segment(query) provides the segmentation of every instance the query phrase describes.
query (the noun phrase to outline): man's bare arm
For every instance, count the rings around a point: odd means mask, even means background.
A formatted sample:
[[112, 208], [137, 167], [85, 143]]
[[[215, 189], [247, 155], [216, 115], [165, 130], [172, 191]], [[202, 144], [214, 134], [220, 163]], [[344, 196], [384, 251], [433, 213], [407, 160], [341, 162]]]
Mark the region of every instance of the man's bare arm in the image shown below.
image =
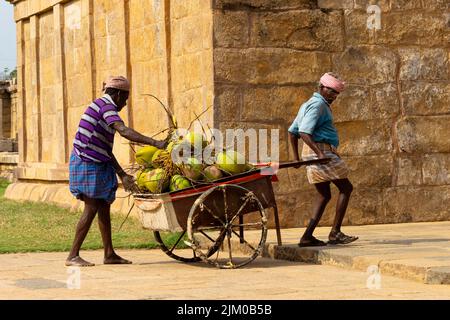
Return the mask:
[[160, 149], [161, 149], [165, 148], [166, 142], [167, 141], [162, 141], [153, 139], [149, 137], [145, 136], [130, 128], [126, 126], [125, 126], [123, 122], [116, 122], [112, 124], [113, 128], [123, 137], [133, 142], [145, 144], [154, 146]]
[[322, 152], [313, 140], [311, 135], [304, 133], [300, 133], [300, 135], [302, 139], [317, 155], [319, 159], [321, 159], [326, 158], [325, 154]]
[[298, 148], [298, 142], [299, 138], [295, 135], [293, 133], [289, 132], [290, 143], [292, 146], [294, 154], [294, 157], [295, 161], [300, 161], [299, 153]]

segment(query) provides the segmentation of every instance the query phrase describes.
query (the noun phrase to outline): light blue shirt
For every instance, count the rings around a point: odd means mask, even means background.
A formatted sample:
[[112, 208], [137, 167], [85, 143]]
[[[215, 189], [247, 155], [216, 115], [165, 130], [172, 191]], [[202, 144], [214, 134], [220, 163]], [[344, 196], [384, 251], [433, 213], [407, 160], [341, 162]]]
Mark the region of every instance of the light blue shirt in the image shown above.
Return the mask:
[[339, 144], [339, 140], [337, 130], [334, 125], [332, 113], [328, 102], [316, 91], [310, 99], [301, 106], [297, 116], [288, 130], [291, 133], [299, 137], [301, 132], [312, 136], [313, 141], [318, 142], [323, 142], [328, 143], [337, 148]]

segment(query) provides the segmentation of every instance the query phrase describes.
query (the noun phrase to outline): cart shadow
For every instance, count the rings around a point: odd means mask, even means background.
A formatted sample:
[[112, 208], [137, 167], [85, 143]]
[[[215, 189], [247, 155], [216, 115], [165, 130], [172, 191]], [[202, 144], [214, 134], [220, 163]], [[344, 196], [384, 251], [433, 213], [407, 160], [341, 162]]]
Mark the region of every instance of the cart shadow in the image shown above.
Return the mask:
[[[266, 268], [289, 267], [297, 267], [300, 265], [318, 265], [315, 263], [310, 263], [294, 261], [282, 260], [275, 259], [264, 257], [258, 257], [247, 265], [237, 268], [231, 270], [248, 269], [261, 269]], [[135, 265], [143, 266], [152, 265], [174, 265], [178, 264], [187, 266], [195, 268], [210, 269], [223, 270], [230, 270], [226, 268], [222, 269], [219, 268], [204, 262], [195, 262], [189, 263], [173, 260], [159, 260], [161, 261], [148, 262], [136, 263]]]

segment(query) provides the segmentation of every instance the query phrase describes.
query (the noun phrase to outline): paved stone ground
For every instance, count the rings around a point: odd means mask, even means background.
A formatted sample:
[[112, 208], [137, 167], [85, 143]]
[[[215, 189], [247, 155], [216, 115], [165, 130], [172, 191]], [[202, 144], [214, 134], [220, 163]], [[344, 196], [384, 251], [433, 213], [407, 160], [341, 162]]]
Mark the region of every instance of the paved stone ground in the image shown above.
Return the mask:
[[[276, 236], [274, 230], [269, 230], [266, 251], [264, 255], [271, 258], [339, 266], [345, 268], [366, 271], [369, 266], [376, 265], [382, 274], [396, 276], [429, 284], [450, 284], [450, 222], [432, 222], [430, 223], [417, 223], [355, 226], [343, 227], [342, 232], [352, 235], [356, 235], [361, 238], [352, 244], [310, 248], [299, 248], [296, 244], [305, 229], [288, 229], [282, 230], [283, 247], [276, 246]], [[330, 228], [318, 228], [314, 235], [326, 242]], [[258, 238], [259, 234], [252, 231], [244, 236], [251, 242]]]
[[[281, 299], [292, 300], [315, 299], [450, 299], [450, 286], [444, 285], [426, 284], [381, 273], [381, 289], [367, 289], [368, 274], [364, 271], [337, 266], [309, 264], [290, 261], [259, 258], [243, 268], [232, 270], [221, 270], [202, 263], [186, 264], [173, 260], [159, 250], [131, 250], [117, 252], [126, 258], [132, 259], [135, 264], [118, 266], [102, 265], [102, 251], [82, 251], [82, 257], [98, 264], [94, 267], [81, 269], [81, 278], [80, 289], [67, 289], [67, 280], [71, 276], [64, 264], [67, 253], [45, 253], [11, 254], [0, 255], [0, 299], [166, 299], [170, 300], [187, 299], [229, 299], [238, 300], [261, 299]], [[347, 227], [344, 231], [361, 236], [359, 243], [351, 246], [325, 249], [331, 251], [355, 252], [351, 257], [367, 257], [369, 264], [383, 256], [390, 261], [401, 260], [404, 265], [408, 263], [422, 265], [448, 256], [448, 244], [443, 241], [429, 241], [428, 249], [412, 250], [402, 259], [395, 255], [404, 253], [403, 249], [417, 245], [419, 239], [439, 239], [447, 239], [449, 235], [440, 233], [445, 229], [450, 227], [450, 222], [442, 223], [382, 226]], [[288, 248], [293, 248], [300, 230], [283, 230], [283, 239]], [[269, 242], [275, 241], [275, 231], [269, 230]], [[319, 228], [318, 235], [325, 235], [330, 228]], [[428, 251], [427, 258], [423, 255]], [[398, 238], [399, 232], [403, 238]], [[389, 247], [392, 251], [385, 251]], [[371, 253], [378, 251], [377, 255]]]

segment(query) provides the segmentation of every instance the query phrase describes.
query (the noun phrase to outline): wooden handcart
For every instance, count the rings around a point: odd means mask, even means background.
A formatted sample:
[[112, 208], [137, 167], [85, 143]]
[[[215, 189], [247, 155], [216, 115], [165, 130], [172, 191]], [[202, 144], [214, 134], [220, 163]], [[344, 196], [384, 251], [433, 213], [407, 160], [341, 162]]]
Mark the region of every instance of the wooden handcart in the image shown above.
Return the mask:
[[[266, 240], [268, 215], [267, 209], [273, 208], [278, 245], [282, 245], [277, 206], [271, 181], [276, 180], [276, 169], [292, 167], [326, 162], [328, 159], [282, 163], [277, 168], [268, 166], [262, 167], [246, 173], [226, 177], [209, 184], [200, 185], [174, 192], [159, 194], [138, 194], [133, 197], [138, 210], [139, 218], [144, 228], [152, 230], [155, 238], [164, 252], [169, 256], [177, 260], [185, 262], [193, 262], [202, 261], [220, 268], [239, 268], [249, 263], [261, 254]], [[244, 238], [245, 231], [253, 230], [253, 234], [258, 236], [251, 243]], [[165, 233], [170, 233], [172, 240], [165, 237]]]

